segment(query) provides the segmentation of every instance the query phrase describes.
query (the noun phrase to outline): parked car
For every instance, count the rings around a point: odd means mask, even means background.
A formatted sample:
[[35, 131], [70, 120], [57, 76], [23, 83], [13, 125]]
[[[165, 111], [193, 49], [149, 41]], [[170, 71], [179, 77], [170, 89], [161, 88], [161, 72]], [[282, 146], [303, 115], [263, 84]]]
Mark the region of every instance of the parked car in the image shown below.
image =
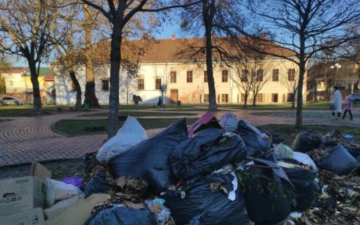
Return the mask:
[[360, 93], [356, 93], [358, 94], [352, 94], [353, 103], [356, 104], [360, 104]]
[[15, 97], [3, 97], [1, 98], [0, 99], [0, 105], [23, 105], [23, 102], [19, 99]]

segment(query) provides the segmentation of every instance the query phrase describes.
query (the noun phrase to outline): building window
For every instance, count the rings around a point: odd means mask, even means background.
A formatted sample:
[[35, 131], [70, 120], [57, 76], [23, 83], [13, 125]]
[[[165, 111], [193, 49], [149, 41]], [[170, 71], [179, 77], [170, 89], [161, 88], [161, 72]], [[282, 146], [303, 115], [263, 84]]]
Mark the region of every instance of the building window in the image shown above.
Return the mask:
[[171, 71], [170, 74], [170, 82], [172, 83], [176, 83], [176, 79], [177, 79], [176, 75], [176, 71]]
[[208, 82], [208, 78], [207, 71], [204, 71], [204, 82]]
[[262, 93], [258, 93], [256, 97], [256, 102], [260, 103], [264, 102], [264, 94]]
[[187, 83], [192, 83], [193, 81], [193, 75], [192, 71], [187, 71]]
[[248, 75], [249, 71], [247, 70], [242, 70], [241, 77], [241, 82], [247, 82], [248, 80]]
[[294, 98], [294, 94], [292, 93], [288, 93], [287, 96], [287, 102], [292, 102]]
[[290, 81], [294, 81], [295, 79], [295, 69], [289, 69], [288, 72], [288, 80]]
[[109, 91], [109, 80], [102, 80], [102, 90], [105, 91]]
[[144, 79], [138, 79], [138, 90], [144, 90]]
[[258, 69], [256, 73], [257, 73], [256, 76], [256, 81], [262, 82], [263, 80], [263, 70], [262, 69]]
[[155, 79], [155, 88], [156, 90], [160, 90], [161, 88], [161, 80], [162, 79], [159, 78]]
[[209, 102], [209, 94], [204, 94], [204, 102], [207, 103]]
[[272, 77], [272, 81], [279, 81], [279, 69], [273, 69]]
[[277, 93], [273, 93], [272, 96], [272, 102], [278, 102], [278, 94]]
[[245, 94], [242, 93], [241, 96], [241, 102], [245, 102]]
[[228, 71], [227, 70], [223, 70], [222, 73], [222, 82], [228, 82]]
[[228, 94], [222, 94], [221, 97], [221, 101], [224, 103], [228, 103]]

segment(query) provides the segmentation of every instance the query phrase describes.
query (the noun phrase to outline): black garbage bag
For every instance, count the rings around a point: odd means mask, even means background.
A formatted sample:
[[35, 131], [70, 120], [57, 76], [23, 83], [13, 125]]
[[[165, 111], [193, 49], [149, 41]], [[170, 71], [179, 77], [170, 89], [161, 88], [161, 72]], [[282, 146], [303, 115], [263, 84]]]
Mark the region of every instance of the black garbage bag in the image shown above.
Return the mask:
[[244, 142], [240, 136], [235, 134], [228, 136], [223, 136], [222, 130], [214, 128], [208, 128], [210, 129], [201, 130], [192, 137], [184, 141], [173, 150], [170, 156], [170, 163], [172, 171], [178, 179], [185, 180], [191, 179], [195, 177], [200, 177], [208, 174], [220, 168], [233, 162], [243, 161], [246, 157], [246, 147]]
[[258, 155], [262, 153], [268, 152], [270, 149], [271, 144], [269, 140], [264, 138], [261, 136], [261, 132], [254, 126], [247, 121], [245, 120], [239, 120], [238, 125], [236, 132], [236, 133], [240, 135], [244, 141], [246, 145], [247, 153], [249, 156], [253, 156]]
[[359, 164], [360, 164], [360, 154], [356, 159]]
[[358, 145], [352, 143], [346, 142], [344, 142], [343, 145], [354, 158], [358, 158], [356, 157], [360, 156], [360, 147], [358, 147]]
[[169, 161], [169, 156], [172, 150], [188, 137], [186, 122], [185, 118], [178, 121], [153, 137], [143, 141], [131, 148], [125, 153], [115, 157], [109, 161], [109, 166], [114, 177], [117, 178], [123, 176], [139, 178], [144, 180], [157, 191], [162, 191], [166, 189], [175, 182], [175, 178], [171, 171]]
[[115, 186], [115, 182], [113, 180], [106, 171], [102, 169], [103, 170], [97, 170], [95, 174], [86, 185], [85, 188], [85, 198], [95, 193], [103, 193], [108, 194], [112, 191]]
[[275, 144], [279, 144], [283, 142], [284, 142], [284, 138], [281, 134], [277, 134], [268, 130], [266, 130], [262, 128], [258, 128], [258, 129], [261, 133], [265, 133], [266, 135], [270, 137], [272, 143]]
[[148, 208], [140, 209], [136, 209], [120, 206], [122, 205], [114, 205], [110, 204], [108, 205], [104, 205], [97, 208], [95, 212], [83, 225], [157, 225], [157, 221], [151, 212]]
[[[182, 196], [181, 191], [168, 191], [161, 197], [165, 199], [165, 206], [169, 208], [174, 219], [177, 225], [181, 225], [188, 224], [195, 225], [199, 224], [204, 225], [212, 225], [217, 224], [230, 225], [246, 225], [250, 224], [247, 213], [243, 197], [239, 188], [235, 192], [236, 197], [234, 201], [228, 200], [228, 195], [224, 191], [224, 187], [229, 193], [234, 190], [232, 182], [236, 178], [230, 174], [215, 174], [195, 184], [187, 189], [185, 197], [183, 199]], [[216, 185], [219, 188], [215, 188]]]
[[271, 169], [268, 169], [255, 167], [245, 172], [252, 174], [251, 177], [245, 186], [244, 198], [249, 216], [250, 220], [254, 222], [257, 225], [272, 225], [280, 222], [286, 219], [291, 212], [291, 208], [289, 203], [285, 196], [284, 189], [280, 180], [273, 172]]
[[308, 152], [320, 147], [321, 143], [322, 137], [320, 134], [311, 132], [312, 131], [308, 131], [306, 132], [302, 132], [297, 135], [293, 143], [292, 148], [293, 151], [304, 152], [302, 153]]
[[339, 175], [347, 175], [355, 169], [358, 165], [358, 163], [354, 157], [348, 152], [346, 148], [343, 147], [343, 145], [339, 144], [330, 149], [328, 154], [324, 157], [317, 160], [315, 162], [318, 167], [322, 169], [327, 170]]
[[310, 207], [314, 200], [315, 185], [315, 181], [317, 170], [309, 167], [301, 167], [301, 163], [294, 159], [281, 159], [278, 161], [282, 161], [288, 163], [294, 164], [298, 166], [292, 168], [282, 167], [285, 172], [293, 185], [293, 187], [291, 190], [292, 196], [295, 201], [292, 207], [292, 211], [305, 211]]

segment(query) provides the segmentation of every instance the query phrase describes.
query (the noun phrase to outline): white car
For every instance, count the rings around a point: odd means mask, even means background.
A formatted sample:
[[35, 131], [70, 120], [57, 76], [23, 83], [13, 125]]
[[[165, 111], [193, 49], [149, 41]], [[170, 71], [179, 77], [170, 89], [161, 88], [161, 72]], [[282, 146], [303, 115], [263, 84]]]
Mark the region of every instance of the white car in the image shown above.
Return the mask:
[[0, 99], [0, 105], [23, 105], [23, 102], [19, 99], [15, 97], [3, 97], [1, 98]]

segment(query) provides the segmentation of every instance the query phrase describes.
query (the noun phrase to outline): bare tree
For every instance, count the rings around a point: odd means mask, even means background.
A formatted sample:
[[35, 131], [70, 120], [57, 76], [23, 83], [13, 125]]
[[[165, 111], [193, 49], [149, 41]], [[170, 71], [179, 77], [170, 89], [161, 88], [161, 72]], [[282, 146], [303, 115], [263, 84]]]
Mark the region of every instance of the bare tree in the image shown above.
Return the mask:
[[112, 28], [111, 39], [111, 52], [110, 59], [111, 63], [110, 76], [109, 117], [108, 121], [109, 125], [108, 136], [110, 138], [116, 134], [118, 127], [119, 94], [119, 79], [121, 60], [121, 52], [122, 40], [125, 26], [140, 12], [156, 12], [182, 6], [176, 3], [173, 5], [167, 5], [168, 1], [132, 0], [119, 1], [113, 0], [108, 0], [107, 3], [102, 4], [87, 0], [80, 0], [84, 3], [100, 11], [108, 20], [111, 24]]
[[250, 95], [254, 81], [257, 78], [253, 75], [257, 73], [253, 70], [253, 69], [249, 64], [248, 62], [239, 62], [235, 64], [235, 77], [232, 77], [240, 92], [241, 94], [241, 91], [244, 95], [244, 108], [247, 108], [247, 105], [248, 99]]
[[0, 94], [5, 94], [6, 92], [6, 88], [5, 79], [6, 78], [2, 77], [2, 72], [9, 70], [12, 66], [7, 57], [4, 56], [6, 55], [0, 55]]
[[288, 68], [290, 69], [284, 68], [282, 68], [280, 79], [280, 83], [287, 89], [288, 93], [286, 97], [287, 101], [289, 101], [292, 103], [290, 107], [295, 108], [296, 93], [297, 93], [299, 87], [298, 83], [299, 79], [299, 71], [294, 68]]
[[[319, 1], [285, 0], [249, 0], [247, 7], [253, 13], [253, 17], [262, 22], [263, 26], [269, 31], [269, 40], [266, 44], [273, 47], [275, 43], [294, 50], [295, 54], [291, 57], [285, 55], [281, 52], [266, 52], [272, 55], [285, 58], [297, 64], [299, 73], [297, 97], [296, 124], [297, 129], [303, 125], [303, 89], [306, 66], [309, 60], [318, 52], [328, 49], [332, 49], [351, 40], [358, 38], [358, 35], [350, 35], [345, 32], [346, 27], [355, 21], [359, 21], [360, 16], [359, 12], [360, 4], [359, 0], [347, 0], [341, 1], [323, 0]], [[250, 36], [251, 31], [245, 32], [241, 32]]]
[[[62, 41], [62, 38], [67, 31], [67, 23], [62, 23], [60, 16], [59, 18], [60, 12], [59, 8], [65, 1], [36, 0], [1, 0], [0, 4], [2, 7], [0, 10], [0, 24], [6, 32], [2, 32], [2, 37], [6, 41], [0, 43], [2, 51], [12, 54], [18, 55], [26, 59], [30, 70], [31, 80], [33, 86], [34, 112], [40, 112], [42, 108], [38, 78], [39, 74], [40, 64], [46, 61], [53, 45]], [[57, 37], [52, 36], [51, 28], [54, 26], [62, 27]], [[10, 44], [6, 46], [4, 43]]]
[[[213, 72], [213, 62], [220, 61], [226, 61], [232, 58], [229, 53], [229, 49], [224, 48], [224, 44], [227, 38], [222, 38], [221, 41], [217, 42], [215, 36], [227, 35], [228, 31], [226, 23], [227, 19], [231, 18], [235, 19], [235, 14], [240, 14], [237, 9], [238, 1], [230, 0], [200, 0], [201, 4], [195, 4], [190, 7], [186, 7], [181, 16], [182, 20], [182, 29], [195, 35], [201, 33], [204, 38], [204, 43], [197, 43], [191, 46], [186, 50], [189, 54], [189, 59], [194, 61], [203, 60], [205, 57], [206, 68], [208, 76], [209, 102], [209, 111], [217, 111], [215, 83]], [[190, 0], [184, 0], [184, 3], [195, 2]]]
[[270, 67], [269, 63], [265, 61], [265, 57], [258, 57], [254, 59], [253, 59], [252, 63], [253, 65], [252, 74], [253, 72], [254, 79], [252, 79], [251, 92], [252, 92], [253, 100], [252, 105], [255, 106], [256, 104], [257, 99], [258, 95], [267, 82], [271, 80], [271, 76], [267, 75], [269, 72], [269, 67]]
[[137, 62], [133, 62], [128, 60], [122, 60], [122, 70], [124, 70], [125, 71], [127, 75], [125, 80], [124, 83], [125, 88], [127, 97], [127, 104], [128, 106], [129, 97], [129, 93], [133, 85], [133, 80], [139, 77], [139, 75], [140, 65], [138, 61]]

